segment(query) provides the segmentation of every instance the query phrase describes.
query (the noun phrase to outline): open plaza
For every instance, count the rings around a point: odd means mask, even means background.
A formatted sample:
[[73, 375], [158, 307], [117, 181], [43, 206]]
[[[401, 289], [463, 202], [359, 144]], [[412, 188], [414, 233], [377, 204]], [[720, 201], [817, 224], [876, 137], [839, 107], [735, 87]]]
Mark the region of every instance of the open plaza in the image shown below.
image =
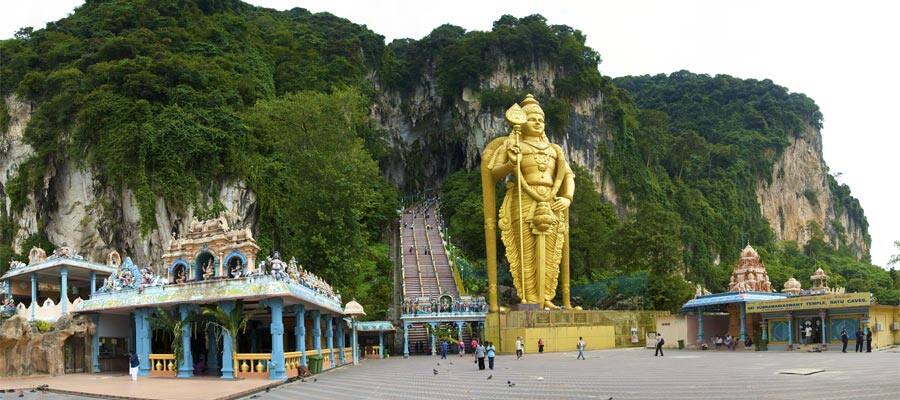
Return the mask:
[[[576, 361], [574, 352], [527, 354], [519, 361], [512, 355], [498, 356], [494, 370], [478, 371], [471, 356], [441, 358], [428, 356], [364, 361], [359, 367], [343, 367], [302, 381], [298, 380], [252, 394], [241, 395], [247, 388], [246, 382], [211, 382], [203, 379], [192, 386], [171, 378], [151, 378], [132, 383], [125, 374], [104, 377], [99, 381], [115, 388], [110, 391], [120, 398], [189, 399], [208, 399], [231, 398], [270, 400], [305, 399], [569, 399], [746, 399], [825, 400], [851, 399], [892, 400], [900, 393], [899, 353], [891, 351], [855, 354], [835, 352], [817, 353], [698, 351], [666, 351], [665, 357], [654, 357], [651, 349], [617, 349], [587, 352], [586, 361]], [[24, 392], [24, 399], [71, 400], [84, 398], [91, 385], [55, 384], [48, 378], [35, 378], [29, 382], [50, 384], [53, 389], [63, 389], [70, 394], [57, 393]], [[811, 375], [781, 374], [782, 370], [811, 368], [825, 370]], [[0, 399], [19, 399], [19, 391], [0, 394]], [[8, 379], [0, 379], [0, 389], [11, 387]]]

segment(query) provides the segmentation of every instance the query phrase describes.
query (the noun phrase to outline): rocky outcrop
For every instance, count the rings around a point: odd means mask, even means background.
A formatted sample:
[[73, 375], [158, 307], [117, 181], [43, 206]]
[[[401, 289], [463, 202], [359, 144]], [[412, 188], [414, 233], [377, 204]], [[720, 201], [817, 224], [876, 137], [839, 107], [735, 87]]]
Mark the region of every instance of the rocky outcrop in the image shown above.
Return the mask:
[[[865, 230], [859, 221], [855, 221], [846, 212], [838, 216], [828, 181], [828, 171], [822, 155], [822, 140], [819, 130], [808, 125], [801, 135], [793, 137], [775, 164], [769, 181], [758, 179], [756, 191], [762, 214], [768, 221], [778, 240], [786, 240], [795, 241], [802, 246], [812, 238], [813, 232], [810, 228], [810, 223], [814, 223], [824, 231], [826, 241], [839, 246], [848, 246], [857, 258], [866, 258], [869, 253], [869, 245], [865, 239]], [[846, 230], [842, 244], [840, 233], [835, 228], [835, 221]]]
[[[441, 181], [452, 172], [462, 168], [475, 169], [480, 161], [480, 153], [485, 144], [496, 137], [508, 134], [508, 126], [504, 118], [505, 109], [490, 109], [482, 105], [478, 91], [466, 89], [451, 101], [438, 93], [433, 71], [426, 71], [425, 77], [412, 93], [405, 95], [380, 87], [371, 113], [380, 128], [387, 131], [394, 156], [381, 164], [387, 179], [395, 186], [408, 193], [437, 188]], [[595, 185], [608, 201], [618, 203], [618, 197], [610, 180], [604, 178], [601, 161], [597, 155], [600, 144], [611, 141], [602, 116], [602, 97], [598, 95], [573, 102], [568, 124], [562, 137], [552, 138], [565, 150], [570, 161], [586, 168], [594, 174]], [[508, 89], [523, 90], [530, 87], [539, 100], [548, 100], [554, 92], [553, 82], [562, 73], [560, 69], [545, 62], [534, 63], [526, 70], [514, 72], [509, 61], [501, 57], [496, 70], [490, 75], [482, 79], [479, 90]]]
[[61, 375], [65, 372], [64, 345], [68, 338], [75, 336], [74, 340], [84, 340], [86, 358], [83, 365], [90, 365], [89, 356], [90, 344], [88, 340], [94, 333], [96, 327], [85, 317], [68, 315], [59, 319], [49, 332], [41, 332], [29, 322], [17, 316], [6, 320], [0, 323], [0, 376], [19, 376], [37, 374]]

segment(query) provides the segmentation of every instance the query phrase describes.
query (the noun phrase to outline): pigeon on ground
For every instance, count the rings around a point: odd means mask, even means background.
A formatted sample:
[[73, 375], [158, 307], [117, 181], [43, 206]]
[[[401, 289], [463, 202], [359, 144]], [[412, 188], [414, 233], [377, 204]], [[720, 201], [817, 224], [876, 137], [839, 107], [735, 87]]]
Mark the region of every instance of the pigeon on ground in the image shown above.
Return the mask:
[[301, 378], [301, 382], [305, 383], [307, 381], [303, 378]]
[[514, 387], [515, 385], [515, 383], [512, 383], [512, 382], [508, 380], [507, 383], [508, 383], [508, 387]]
[[266, 393], [270, 392], [270, 388], [268, 386], [265, 390]]
[[492, 379], [492, 374], [488, 376], [487, 379], [488, 380]]
[[19, 397], [21, 398], [24, 397], [24, 391], [20, 391]]
[[314, 378], [313, 382], [317, 382], [317, 378]]
[[448, 364], [453, 365], [453, 362], [452, 361]]
[[438, 371], [435, 369], [433, 369], [433, 373], [434, 375], [438, 375]]
[[438, 361], [437, 365], [440, 366], [440, 363]]

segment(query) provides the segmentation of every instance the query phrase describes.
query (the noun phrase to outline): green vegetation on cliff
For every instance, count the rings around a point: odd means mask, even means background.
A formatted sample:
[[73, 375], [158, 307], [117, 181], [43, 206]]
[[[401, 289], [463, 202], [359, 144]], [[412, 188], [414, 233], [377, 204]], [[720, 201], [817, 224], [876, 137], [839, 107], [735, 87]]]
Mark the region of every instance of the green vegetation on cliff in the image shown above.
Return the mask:
[[[222, 208], [206, 202], [221, 186], [240, 179], [258, 196], [256, 235], [264, 253], [276, 248], [363, 302], [374, 319], [383, 316], [390, 298], [391, 268], [384, 232], [394, 216], [398, 195], [379, 175], [379, 160], [401, 159], [411, 188], [443, 180], [444, 210], [459, 257], [468, 261], [467, 280], [478, 276], [484, 257], [480, 185], [477, 172], [461, 171], [458, 159], [430, 159], [424, 146], [439, 147], [443, 155], [462, 149], [469, 133], [455, 131], [400, 156], [368, 117], [376, 89], [406, 98], [431, 84], [440, 97], [434, 126], [457, 126], [454, 104], [468, 87], [480, 98], [483, 112], [498, 113], [538, 85], [527, 81], [519, 87], [482, 87], [484, 80], [500, 68], [520, 74], [543, 68], [556, 72], [549, 93], [540, 93], [553, 139], [566, 138], [575, 100], [603, 95], [602, 116], [612, 139], [599, 145], [602, 173], [614, 183], [621, 200], [620, 209], [603, 201], [592, 185], [592, 172], [576, 166], [576, 200], [571, 210], [571, 260], [575, 291], [588, 305], [676, 309], [692, 290], [684, 278], [721, 291], [740, 248], [749, 240], [760, 250], [777, 286], [791, 275], [803, 281], [819, 265], [852, 290], [873, 290], [882, 301], [896, 302], [900, 293], [885, 280], [886, 272], [828, 245], [819, 236], [804, 247], [777, 242], [760, 212], [754, 192], [757, 178], [771, 176], [772, 164], [792, 136], [822, 121], [813, 101], [769, 82], [679, 72], [668, 76], [609, 79], [598, 72], [599, 57], [576, 28], [548, 24], [542, 16], [502, 16], [488, 33], [443, 25], [421, 40], [398, 40], [386, 45], [382, 36], [333, 15], [297, 9], [282, 12], [254, 7], [235, 0], [91, 0], [68, 17], [39, 30], [23, 29], [14, 38], [0, 41], [0, 95], [15, 94], [35, 107], [23, 139], [35, 151], [4, 187], [13, 214], [24, 212], [30, 196], [52, 208], [44, 187], [48, 175], [69, 160], [89, 168], [103, 190], [100, 207], [112, 207], [121, 196], [135, 196], [143, 235], [154, 230], [157, 199], [162, 197], [169, 212], [178, 214], [192, 206], [202, 215]], [[838, 209], [866, 231], [863, 211], [847, 187], [831, 182]], [[18, 229], [5, 213], [0, 220], [0, 271], [13, 256], [9, 245]], [[25, 245], [52, 246], [43, 235], [33, 235]], [[116, 223], [114, 210], [102, 210], [107, 223]], [[9, 123], [5, 106], [0, 114], [0, 128]], [[839, 232], [849, 227], [818, 227]], [[426, 170], [425, 163], [444, 164]]]

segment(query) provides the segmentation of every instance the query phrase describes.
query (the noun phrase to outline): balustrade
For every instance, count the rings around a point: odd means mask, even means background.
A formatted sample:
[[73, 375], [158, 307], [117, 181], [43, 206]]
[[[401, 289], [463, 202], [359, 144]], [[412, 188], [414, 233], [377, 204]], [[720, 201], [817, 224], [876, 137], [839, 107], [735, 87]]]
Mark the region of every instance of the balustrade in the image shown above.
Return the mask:
[[234, 371], [235, 377], [246, 378], [254, 378], [269, 379], [269, 365], [271, 361], [271, 353], [238, 353], [234, 355]]
[[150, 366], [150, 376], [171, 377], [175, 377], [177, 373], [177, 367], [174, 354], [149, 354]]

